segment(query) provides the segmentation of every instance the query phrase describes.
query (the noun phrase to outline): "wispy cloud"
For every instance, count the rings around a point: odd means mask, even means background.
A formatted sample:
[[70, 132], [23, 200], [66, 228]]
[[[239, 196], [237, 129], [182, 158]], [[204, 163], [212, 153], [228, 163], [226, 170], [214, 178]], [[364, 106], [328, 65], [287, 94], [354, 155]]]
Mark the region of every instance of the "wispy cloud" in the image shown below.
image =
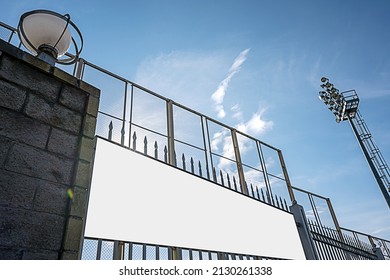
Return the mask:
[[213, 100], [215, 109], [219, 118], [224, 118], [226, 115], [223, 105], [224, 98], [226, 94], [227, 89], [231, 80], [236, 73], [238, 73], [241, 68], [242, 64], [244, 63], [247, 58], [250, 49], [248, 48], [241, 52], [235, 59], [228, 72], [227, 76], [220, 83], [216, 91], [211, 95], [211, 99]]
[[265, 121], [262, 117], [265, 111], [265, 109], [263, 109], [258, 112], [254, 113], [250, 119], [246, 122], [242, 122], [237, 125], [237, 130], [238, 130], [249, 135], [259, 136], [260, 135], [264, 132], [272, 128], [273, 126], [273, 122], [271, 121]]
[[206, 52], [196, 51], [174, 51], [150, 57], [141, 62], [137, 69], [134, 79], [135, 82], [160, 94], [182, 104], [204, 113], [204, 109], [208, 107], [209, 103], [209, 94], [215, 89], [215, 82], [228, 63], [226, 55], [223, 51], [210, 51]]
[[[231, 108], [234, 113], [241, 121], [234, 127], [239, 131], [246, 134], [256, 137], [273, 128], [273, 122], [264, 120], [263, 115], [266, 110], [267, 109], [263, 109], [253, 114], [249, 120], [245, 121], [242, 120], [242, 113], [238, 104]], [[234, 159], [234, 150], [233, 145], [230, 134], [229, 134], [225, 130], [217, 132], [212, 137], [211, 146], [213, 150], [220, 153], [223, 157], [219, 159], [218, 165], [219, 169], [231, 171], [231, 166], [235, 164], [231, 161], [227, 159]], [[251, 147], [250, 145], [249, 138], [244, 137], [240, 137], [239, 142], [239, 147], [241, 155], [245, 155], [245, 154], [250, 152]]]

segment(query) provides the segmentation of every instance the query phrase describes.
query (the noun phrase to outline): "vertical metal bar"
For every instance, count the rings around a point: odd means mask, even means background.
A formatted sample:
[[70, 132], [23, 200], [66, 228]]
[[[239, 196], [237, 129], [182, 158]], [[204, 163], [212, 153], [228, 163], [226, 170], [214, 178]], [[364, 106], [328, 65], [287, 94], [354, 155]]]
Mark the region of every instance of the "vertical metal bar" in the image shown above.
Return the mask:
[[175, 150], [174, 145], [175, 147], [174, 138], [174, 129], [173, 110], [173, 101], [168, 99], [166, 102], [167, 122], [167, 128], [168, 148], [168, 163], [173, 166], [175, 165]]
[[115, 240], [117, 241], [114, 241], [113, 252], [113, 260], [120, 260], [119, 255], [120, 255], [119, 250], [119, 241]]
[[239, 191], [237, 189], [237, 186], [235, 176], [233, 176], [233, 183], [235, 191]]
[[290, 198], [290, 199], [293, 204], [296, 203], [296, 199], [294, 194], [289, 176], [287, 170], [283, 156], [282, 152], [281, 150], [277, 150], [279, 158], [283, 172], [287, 187]]
[[333, 243], [333, 239], [331, 235], [330, 229], [326, 227], [323, 228], [327, 242], [329, 254], [332, 260], [336, 260], [337, 259], [334, 248], [335, 248]]
[[222, 170], [220, 170], [220, 173], [221, 185], [225, 186], [224, 181]]
[[194, 167], [194, 161], [192, 156], [190, 160], [191, 169], [191, 173], [194, 174], [195, 174]]
[[112, 141], [112, 136], [113, 128], [113, 124], [111, 120], [109, 125], [108, 140], [111, 141]]
[[211, 168], [213, 168], [214, 167], [212, 155], [210, 139], [209, 132], [208, 123], [207, 118], [202, 115], [201, 118], [201, 123], [203, 140], [205, 157], [206, 163], [206, 170], [208, 170], [208, 158], [206, 145], [206, 138], [204, 124], [204, 121], [206, 125], [207, 139], [208, 145], [208, 149], [210, 154], [210, 158]]
[[356, 244], [358, 247], [359, 248], [363, 250], [364, 250], [364, 248], [356, 232], [352, 232], [353, 234], [354, 239], [355, 237]]
[[123, 116], [122, 121], [121, 138], [121, 145], [124, 146], [125, 141], [125, 137], [126, 131], [125, 133], [126, 120], [126, 116], [127, 98], [127, 82], [125, 82], [124, 102], [123, 107]]
[[147, 147], [148, 143], [146, 135], [144, 138], [144, 154], [147, 155], [148, 154]]
[[132, 125], [133, 113], [133, 104], [134, 88], [133, 84], [131, 84], [130, 99], [130, 106], [129, 111], [130, 109], [129, 118], [129, 149], [131, 146]]
[[154, 146], [154, 158], [157, 159], [158, 159], [158, 146], [157, 141], [155, 141]]
[[179, 260], [181, 259], [180, 252], [180, 248], [176, 247], [172, 247], [172, 260]]
[[[338, 231], [332, 230], [332, 236], [335, 241], [335, 244], [338, 245], [340, 244], [339, 237], [337, 232]], [[338, 259], [341, 259], [339, 260], [345, 259], [345, 255], [343, 251], [343, 250], [339, 249], [341, 248], [336, 248], [336, 252], [338, 257]]]
[[129, 247], [128, 256], [128, 260], [132, 260], [133, 252], [133, 243], [131, 242], [128, 243]]
[[329, 198], [326, 198], [326, 200], [329, 210], [331, 214], [332, 219], [335, 225], [336, 229], [339, 234], [340, 238], [341, 241], [345, 243], [345, 241], [339, 224], [334, 210], [331, 202]]
[[77, 65], [77, 69], [76, 72], [75, 77], [80, 80], [82, 79], [82, 74], [83, 76], [85, 62], [84, 59], [80, 58], [78, 61]]
[[142, 247], [142, 260], [146, 260], [146, 255], [147, 253], [146, 248], [146, 244], [143, 244]]
[[125, 243], [123, 241], [119, 241], [118, 244], [118, 258], [119, 260], [123, 260], [124, 259], [124, 255]]
[[383, 247], [386, 252], [388, 257], [390, 257], [390, 251], [389, 247], [388, 247], [386, 242], [382, 240], [381, 241], [381, 242], [383, 246], [382, 249]]
[[[271, 186], [268, 175], [267, 170], [266, 164], [261, 146], [261, 143], [258, 141], [256, 141], [256, 144], [260, 161], [262, 168], [265, 185], [266, 189], [267, 197], [269, 199], [268, 194], [271, 198], [272, 197], [272, 193]], [[271, 205], [271, 200], [269, 200], [269, 205], [270, 203]], [[265, 203], [265, 200], [264, 201]]]
[[182, 167], [185, 172], [186, 170], [186, 165], [185, 156], [183, 152], [182, 155]]
[[13, 30], [11, 30], [11, 35], [9, 36], [8, 43], [11, 43], [12, 38], [15, 33], [17, 33]]
[[96, 256], [96, 260], [100, 260], [101, 258], [102, 243], [102, 239], [98, 239], [97, 252]]
[[156, 246], [155, 247], [156, 260], [159, 260], [160, 258], [160, 248], [158, 245]]
[[313, 213], [318, 225], [321, 226], [322, 226], [322, 224], [317, 210], [316, 207], [313, 197], [311, 193], [308, 193], [309, 200], [312, 208], [313, 209]]
[[248, 191], [246, 187], [245, 178], [242, 165], [241, 157], [238, 144], [236, 129], [231, 129], [231, 134], [233, 145], [235, 156], [237, 166], [237, 170], [239, 177], [241, 188], [241, 192], [246, 195], [248, 195]]

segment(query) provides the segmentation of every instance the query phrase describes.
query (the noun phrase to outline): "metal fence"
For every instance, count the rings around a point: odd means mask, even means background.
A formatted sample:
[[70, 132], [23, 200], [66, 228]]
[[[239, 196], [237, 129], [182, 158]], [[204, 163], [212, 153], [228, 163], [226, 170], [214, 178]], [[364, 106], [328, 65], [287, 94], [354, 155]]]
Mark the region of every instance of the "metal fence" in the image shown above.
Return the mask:
[[308, 222], [312, 237], [315, 242], [316, 250], [320, 260], [326, 260], [374, 260], [378, 258], [374, 252], [371, 244], [359, 241], [352, 236], [343, 233], [341, 234], [336, 230], [329, 227], [319, 225], [315, 222], [309, 220]]
[[310, 233], [310, 237], [313, 241], [316, 253], [318, 259], [323, 260], [365, 260], [390, 259], [389, 256], [390, 241], [341, 227], [338, 221], [330, 199], [292, 186], [296, 197], [305, 210], [305, 215], [307, 219], [307, 223]]
[[262, 256], [257, 256], [213, 251], [192, 249], [190, 248], [181, 248], [166, 246], [148, 244], [131, 242], [86, 238], [85, 238], [81, 259], [84, 260], [147, 260], [225, 260], [280, 260], [277, 258]]

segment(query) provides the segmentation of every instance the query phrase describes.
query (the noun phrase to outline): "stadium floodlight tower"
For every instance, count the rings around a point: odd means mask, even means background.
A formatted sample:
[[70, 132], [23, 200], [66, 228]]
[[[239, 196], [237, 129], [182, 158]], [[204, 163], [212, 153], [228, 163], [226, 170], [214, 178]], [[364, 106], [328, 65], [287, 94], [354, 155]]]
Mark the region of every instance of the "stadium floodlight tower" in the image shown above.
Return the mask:
[[390, 173], [389, 168], [385, 160], [375, 142], [369, 130], [358, 109], [359, 98], [355, 90], [352, 90], [341, 92], [330, 83], [328, 78], [322, 76], [321, 80], [322, 84], [321, 85], [322, 89], [319, 93], [319, 97], [333, 114], [334, 114], [338, 123], [342, 121], [348, 120], [356, 137], [365, 157], [385, 199], [390, 209]]

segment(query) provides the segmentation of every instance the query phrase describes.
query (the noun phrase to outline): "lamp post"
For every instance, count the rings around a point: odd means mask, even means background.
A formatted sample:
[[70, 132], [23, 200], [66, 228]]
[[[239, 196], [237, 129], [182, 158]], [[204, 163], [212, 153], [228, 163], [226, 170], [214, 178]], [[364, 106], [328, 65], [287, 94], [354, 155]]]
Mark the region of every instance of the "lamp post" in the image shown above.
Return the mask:
[[372, 172], [385, 199], [390, 209], [390, 173], [389, 168], [379, 149], [375, 143], [369, 130], [358, 109], [359, 102], [359, 98], [355, 90], [351, 90], [340, 93], [338, 89], [331, 83], [330, 83], [328, 78], [322, 76], [321, 81], [321, 86], [323, 90], [319, 92], [319, 97], [333, 114], [334, 114], [338, 123], [342, 121], [348, 120]]
[[[35, 10], [23, 14], [20, 19], [17, 30], [21, 42], [27, 50], [41, 59], [54, 66], [55, 63], [66, 64], [71, 64], [77, 61], [83, 47], [83, 39], [81, 33], [75, 24], [70, 20], [70, 16], [67, 14], [63, 15], [47, 10]], [[67, 52], [73, 42], [75, 54], [73, 55], [67, 53]], [[74, 31], [73, 33], [78, 35], [79, 47], [71, 32], [71, 27]], [[65, 54], [68, 58], [62, 58]]]

